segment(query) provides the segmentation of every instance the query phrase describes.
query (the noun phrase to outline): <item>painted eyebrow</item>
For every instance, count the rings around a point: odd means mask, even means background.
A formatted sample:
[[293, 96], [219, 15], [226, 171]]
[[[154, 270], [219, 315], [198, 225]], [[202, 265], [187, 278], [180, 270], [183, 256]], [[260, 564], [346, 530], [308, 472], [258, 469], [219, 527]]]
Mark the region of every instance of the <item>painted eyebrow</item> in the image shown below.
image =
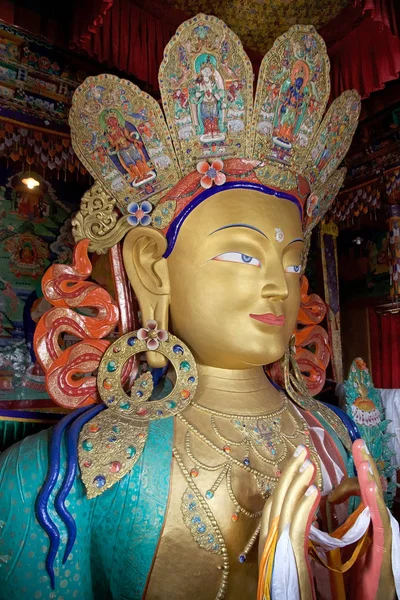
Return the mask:
[[304, 240], [301, 238], [297, 238], [295, 239], [288, 243], [290, 244], [287, 245], [290, 245], [296, 242], [299, 242], [304, 243]]
[[248, 224], [236, 223], [238, 224], [233, 224], [227, 225], [217, 229], [209, 234], [209, 236], [210, 236], [219, 231], [231, 228], [238, 227], [247, 228], [255, 231], [259, 233], [264, 237], [267, 239], [269, 239], [262, 231], [255, 227]]

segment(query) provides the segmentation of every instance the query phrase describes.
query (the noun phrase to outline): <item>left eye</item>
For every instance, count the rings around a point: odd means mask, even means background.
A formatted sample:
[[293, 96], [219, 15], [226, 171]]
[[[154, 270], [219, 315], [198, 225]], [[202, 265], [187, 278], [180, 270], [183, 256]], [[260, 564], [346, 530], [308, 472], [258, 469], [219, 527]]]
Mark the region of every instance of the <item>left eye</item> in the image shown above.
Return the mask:
[[285, 268], [285, 272], [290, 273], [300, 274], [301, 270], [301, 265], [292, 265]]
[[251, 256], [237, 252], [229, 252], [218, 255], [211, 260], [231, 262], [235, 262], [245, 264], [261, 267], [261, 264], [259, 260]]

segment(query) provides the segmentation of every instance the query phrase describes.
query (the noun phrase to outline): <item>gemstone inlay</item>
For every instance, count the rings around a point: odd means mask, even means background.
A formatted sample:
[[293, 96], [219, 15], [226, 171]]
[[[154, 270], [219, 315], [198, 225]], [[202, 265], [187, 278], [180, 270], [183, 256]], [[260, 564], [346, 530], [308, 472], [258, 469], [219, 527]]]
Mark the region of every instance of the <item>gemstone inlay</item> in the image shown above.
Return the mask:
[[118, 367], [117, 363], [114, 361], [109, 361], [107, 365], [107, 371], [110, 372], [115, 372]]
[[104, 476], [103, 475], [99, 475], [94, 478], [93, 483], [97, 486], [95, 487], [101, 488], [105, 486], [106, 480]]
[[126, 454], [128, 458], [132, 458], [136, 453], [136, 448], [132, 446], [131, 446], [126, 449]]

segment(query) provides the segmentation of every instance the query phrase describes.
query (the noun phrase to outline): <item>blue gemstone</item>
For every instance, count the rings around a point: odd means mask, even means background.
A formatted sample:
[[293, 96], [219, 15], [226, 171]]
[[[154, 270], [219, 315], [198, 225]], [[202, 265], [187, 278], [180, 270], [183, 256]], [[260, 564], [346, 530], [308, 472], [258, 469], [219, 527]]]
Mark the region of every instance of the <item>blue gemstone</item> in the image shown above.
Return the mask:
[[120, 433], [120, 427], [116, 425], [115, 424], [112, 428], [113, 432], [116, 433]]
[[206, 530], [206, 526], [205, 524], [201, 524], [197, 529], [199, 533], [204, 533]]
[[191, 511], [195, 509], [196, 507], [196, 502], [191, 502], [188, 507]]
[[195, 377], [191, 376], [193, 377], [189, 377], [188, 379], [188, 383], [194, 383], [195, 381]]
[[246, 466], [249, 466], [250, 464], [250, 459], [247, 457], [246, 456], [243, 460], [243, 464]]
[[208, 537], [208, 541], [209, 543], [213, 543], [214, 541], [214, 536], [210, 534]]
[[119, 405], [122, 410], [127, 410], [129, 409], [131, 405], [129, 401], [121, 401]]
[[240, 555], [239, 556], [239, 561], [240, 563], [244, 563], [246, 560], [246, 555], [242, 554]]
[[173, 351], [174, 353], [179, 355], [183, 355], [184, 351], [183, 347], [178, 344], [177, 344], [173, 346]]
[[114, 435], [111, 435], [108, 439], [109, 442], [115, 442], [117, 440], [117, 436], [113, 434]]
[[105, 486], [106, 480], [104, 476], [100, 475], [99, 475], [94, 478], [93, 483], [97, 486], [95, 487], [101, 488]]
[[214, 496], [214, 494], [212, 490], [207, 490], [205, 494], [205, 497], [208, 499], [212, 499]]
[[139, 390], [136, 392], [136, 396], [141, 397], [143, 396], [143, 392]]
[[134, 346], [136, 342], [137, 337], [130, 337], [127, 342], [129, 346]]
[[113, 395], [112, 397], [108, 398], [107, 401], [108, 404], [112, 404], [114, 402], [115, 398]]
[[190, 520], [194, 523], [199, 523], [201, 522], [201, 518], [199, 516], [195, 516]]
[[176, 402], [172, 401], [169, 401], [166, 403], [166, 407], [169, 409], [174, 409], [176, 406]]
[[157, 216], [154, 219], [155, 224], [157, 225], [161, 225], [161, 217]]
[[157, 416], [161, 416], [163, 415], [163, 411], [161, 410], [157, 410], [156, 412]]
[[214, 544], [212, 548], [213, 551], [218, 551], [220, 547], [218, 544]]

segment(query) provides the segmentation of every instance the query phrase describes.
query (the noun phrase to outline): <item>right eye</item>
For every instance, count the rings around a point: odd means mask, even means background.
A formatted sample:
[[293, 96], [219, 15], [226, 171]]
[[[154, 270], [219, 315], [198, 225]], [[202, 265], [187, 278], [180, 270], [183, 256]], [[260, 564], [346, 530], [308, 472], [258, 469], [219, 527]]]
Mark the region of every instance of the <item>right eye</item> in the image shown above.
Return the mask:
[[211, 260], [227, 262], [234, 262], [244, 264], [253, 265], [251, 266], [261, 267], [261, 264], [259, 260], [249, 255], [243, 254], [239, 252], [229, 252], [218, 255]]

